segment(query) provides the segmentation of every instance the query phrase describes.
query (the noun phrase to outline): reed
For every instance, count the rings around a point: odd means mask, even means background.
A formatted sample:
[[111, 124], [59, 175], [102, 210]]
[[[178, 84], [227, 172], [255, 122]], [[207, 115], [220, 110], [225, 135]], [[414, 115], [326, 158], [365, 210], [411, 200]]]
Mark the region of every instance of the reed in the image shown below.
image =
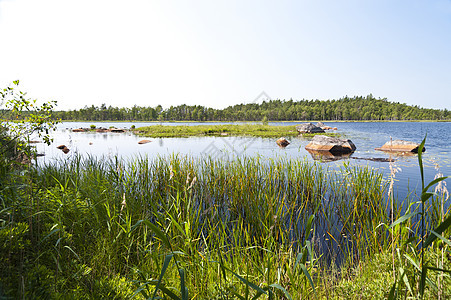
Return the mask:
[[[4, 270], [0, 294], [16, 297], [114, 298], [118, 299], [164, 297], [174, 299], [258, 299], [285, 299], [340, 297], [345, 294], [341, 288], [349, 270], [378, 260], [380, 253], [388, 253], [395, 242], [400, 243], [401, 237], [393, 241], [382, 224], [390, 224], [390, 211], [386, 209], [386, 182], [380, 173], [368, 167], [352, 167], [346, 164], [340, 171], [332, 171], [317, 163], [281, 157], [269, 160], [258, 156], [229, 159], [175, 155], [151, 158], [143, 156], [128, 160], [82, 157], [28, 168], [25, 173], [14, 173], [8, 182], [3, 181], [1, 192], [0, 227], [0, 266]], [[413, 223], [408, 232], [392, 227], [396, 236], [406, 236], [416, 229]], [[394, 219], [402, 218], [402, 205], [394, 202]], [[429, 209], [424, 214], [433, 216], [435, 209]], [[386, 285], [385, 297], [391, 288]], [[334, 265], [339, 271], [333, 274]], [[443, 287], [447, 278], [442, 278]]]

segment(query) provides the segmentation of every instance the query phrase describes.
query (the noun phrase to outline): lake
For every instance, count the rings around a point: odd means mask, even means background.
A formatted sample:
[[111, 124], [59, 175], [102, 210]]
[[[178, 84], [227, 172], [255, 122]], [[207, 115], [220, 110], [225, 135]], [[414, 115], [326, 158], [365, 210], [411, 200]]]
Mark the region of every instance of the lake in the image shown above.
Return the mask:
[[[58, 129], [52, 134], [54, 141], [53, 145], [37, 144], [38, 152], [46, 155], [38, 159], [40, 163], [69, 158], [77, 154], [111, 157], [118, 156], [125, 158], [131, 158], [140, 155], [145, 155], [149, 157], [169, 155], [175, 153], [193, 156], [208, 155], [216, 157], [252, 156], [256, 155], [270, 159], [280, 157], [284, 157], [314, 161], [325, 164], [331, 169], [338, 169], [344, 164], [369, 166], [378, 170], [388, 179], [390, 174], [389, 163], [369, 160], [374, 158], [395, 159], [394, 165], [401, 170], [396, 175], [395, 190], [400, 201], [408, 196], [409, 192], [416, 191], [421, 187], [420, 175], [417, 155], [405, 156], [392, 155], [373, 149], [381, 146], [391, 139], [402, 139], [420, 143], [427, 133], [426, 150], [424, 154], [425, 178], [427, 182], [433, 180], [438, 171], [445, 175], [451, 175], [451, 163], [450, 156], [451, 122], [325, 122], [325, 125], [338, 128], [337, 132], [344, 138], [351, 139], [358, 149], [349, 157], [333, 161], [319, 161], [304, 149], [312, 138], [294, 137], [289, 139], [291, 144], [284, 148], [278, 148], [274, 138], [235, 137], [226, 136], [222, 137], [158, 138], [151, 138], [151, 142], [140, 146], [137, 142], [143, 139], [130, 133], [96, 133], [92, 132], [80, 133], [73, 133], [72, 129], [94, 125], [107, 128], [111, 126], [118, 128], [130, 128], [133, 124], [137, 127], [157, 125], [161, 123], [121, 122], [65, 122], [58, 125]], [[203, 124], [231, 124], [229, 123], [178, 123], [162, 123], [169, 126], [180, 125], [193, 126]], [[55, 147], [63, 143], [71, 150], [68, 154], [64, 154]], [[300, 122], [272, 122], [271, 125], [296, 125]]]

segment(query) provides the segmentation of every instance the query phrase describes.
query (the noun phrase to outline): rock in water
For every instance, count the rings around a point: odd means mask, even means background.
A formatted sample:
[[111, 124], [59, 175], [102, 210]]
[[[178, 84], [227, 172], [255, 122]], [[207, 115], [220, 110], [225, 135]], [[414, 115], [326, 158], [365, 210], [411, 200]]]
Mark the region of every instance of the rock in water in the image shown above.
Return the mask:
[[276, 140], [277, 145], [279, 145], [281, 147], [285, 147], [289, 145], [290, 143], [287, 139], [283, 138], [278, 138], [280, 139]]
[[109, 130], [110, 132], [117, 133], [124, 133], [125, 131], [126, 130], [122, 129], [113, 128]]
[[64, 145], [60, 145], [55, 148], [62, 150], [67, 147]]
[[[409, 152], [418, 153], [418, 148], [420, 144], [408, 141], [402, 140], [393, 140], [385, 143], [382, 147], [378, 148], [375, 148], [375, 150], [383, 151], [402, 152]], [[426, 150], [423, 146], [423, 152]]]
[[327, 151], [335, 155], [350, 153], [354, 152], [356, 148], [355, 144], [350, 140], [340, 139], [338, 138], [330, 137], [323, 135], [316, 135], [312, 140], [305, 148], [308, 150], [323, 151]]
[[139, 144], [146, 144], [151, 142], [152, 141], [148, 140], [144, 139], [146, 140], [142, 140], [137, 143]]
[[311, 123], [304, 123], [297, 126], [296, 125], [296, 129], [299, 133], [303, 134], [304, 133], [324, 133], [325, 131], [321, 128]]

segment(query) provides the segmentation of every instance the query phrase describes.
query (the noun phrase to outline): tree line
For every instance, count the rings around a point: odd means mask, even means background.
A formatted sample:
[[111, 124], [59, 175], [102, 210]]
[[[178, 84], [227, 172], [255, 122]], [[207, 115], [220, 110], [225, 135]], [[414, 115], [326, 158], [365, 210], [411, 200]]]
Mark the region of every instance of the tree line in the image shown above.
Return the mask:
[[97, 121], [259, 121], [264, 120], [273, 121], [312, 120], [327, 120], [331, 121], [346, 120], [367, 120], [371, 121], [388, 120], [451, 120], [451, 113], [446, 109], [429, 109], [397, 102], [391, 102], [384, 98], [376, 98], [371, 95], [365, 96], [344, 97], [337, 100], [302, 100], [298, 101], [290, 100], [271, 100], [260, 103], [237, 104], [223, 109], [217, 109], [196, 105], [186, 105], [172, 106], [166, 109], [159, 105], [155, 107], [135, 106], [128, 108], [107, 106], [103, 104], [99, 107], [92, 105], [77, 110], [59, 111], [54, 111], [53, 116], [62, 120]]

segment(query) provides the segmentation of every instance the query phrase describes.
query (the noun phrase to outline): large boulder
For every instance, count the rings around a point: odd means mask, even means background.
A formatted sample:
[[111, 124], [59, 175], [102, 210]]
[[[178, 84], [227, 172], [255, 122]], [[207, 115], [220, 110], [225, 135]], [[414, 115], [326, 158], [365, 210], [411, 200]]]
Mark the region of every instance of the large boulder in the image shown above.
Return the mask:
[[316, 135], [309, 144], [305, 147], [307, 150], [322, 151], [329, 152], [335, 155], [351, 153], [355, 151], [356, 147], [352, 141], [347, 139], [341, 139], [333, 137], [322, 135]]
[[[376, 148], [374, 149], [377, 150], [381, 151], [398, 152], [409, 152], [418, 153], [418, 149], [420, 145], [420, 144], [408, 141], [402, 140], [393, 140], [386, 142], [382, 147]], [[423, 146], [423, 152], [426, 150]]]
[[297, 126], [296, 125], [296, 129], [299, 133], [303, 134], [304, 133], [324, 133], [325, 131], [321, 128], [311, 123], [304, 123]]
[[291, 143], [285, 138], [278, 138], [280, 139], [276, 140], [277, 145], [279, 145], [281, 147], [285, 147], [289, 145]]

